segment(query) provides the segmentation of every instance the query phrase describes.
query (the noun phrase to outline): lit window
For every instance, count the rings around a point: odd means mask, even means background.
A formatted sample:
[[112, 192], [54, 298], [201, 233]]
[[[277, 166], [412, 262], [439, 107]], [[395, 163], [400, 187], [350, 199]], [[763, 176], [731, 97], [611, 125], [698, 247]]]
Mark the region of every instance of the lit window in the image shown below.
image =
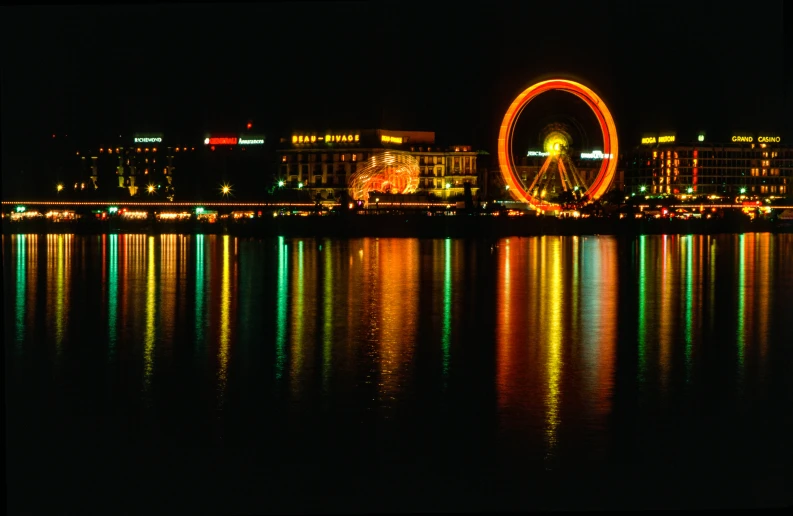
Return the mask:
[[282, 162], [287, 162], [287, 157], [288, 156], [284, 155], [282, 157]]

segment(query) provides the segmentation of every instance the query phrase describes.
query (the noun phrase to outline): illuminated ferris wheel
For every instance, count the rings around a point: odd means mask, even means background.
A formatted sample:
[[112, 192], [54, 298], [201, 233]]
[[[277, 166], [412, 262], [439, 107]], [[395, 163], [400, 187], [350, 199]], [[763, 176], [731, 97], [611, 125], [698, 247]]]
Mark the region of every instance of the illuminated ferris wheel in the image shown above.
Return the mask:
[[[554, 79], [534, 84], [520, 94], [509, 107], [501, 125], [498, 142], [498, 156], [501, 174], [512, 197], [519, 202], [526, 202], [536, 210], [559, 210], [559, 203], [550, 201], [548, 192], [551, 185], [559, 185], [562, 192], [569, 192], [569, 197], [579, 203], [591, 202], [601, 197], [608, 189], [613, 179], [617, 165], [618, 145], [616, 129], [612, 116], [604, 103], [591, 89], [577, 82], [561, 79]], [[513, 131], [523, 109], [538, 95], [553, 90], [565, 91], [583, 100], [592, 110], [597, 118], [603, 137], [603, 151], [594, 157], [602, 160], [597, 174], [589, 181], [579, 173], [569, 155], [572, 138], [562, 127], [552, 127], [545, 133], [543, 151], [536, 153], [545, 159], [543, 165], [524, 182], [517, 172], [513, 157]]]

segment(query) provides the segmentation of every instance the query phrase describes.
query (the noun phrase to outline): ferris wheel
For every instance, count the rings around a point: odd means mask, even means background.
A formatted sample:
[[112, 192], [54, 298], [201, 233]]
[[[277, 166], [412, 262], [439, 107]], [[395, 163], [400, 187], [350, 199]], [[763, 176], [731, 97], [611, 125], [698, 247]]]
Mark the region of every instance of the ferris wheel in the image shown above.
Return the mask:
[[[559, 185], [562, 191], [569, 192], [576, 201], [581, 204], [597, 200], [607, 191], [613, 179], [617, 165], [618, 149], [617, 131], [612, 117], [604, 102], [589, 88], [577, 82], [563, 79], [553, 79], [534, 84], [521, 93], [512, 103], [506, 113], [500, 129], [498, 143], [498, 155], [500, 170], [508, 190], [515, 201], [524, 202], [538, 210], [558, 210], [560, 203], [548, 201], [547, 190], [552, 181]], [[545, 135], [543, 151], [536, 154], [545, 158], [543, 165], [533, 174], [524, 181], [519, 175], [513, 159], [513, 131], [523, 109], [535, 98], [541, 94], [553, 90], [568, 92], [583, 100], [595, 114], [603, 137], [603, 150], [593, 157], [603, 160], [595, 177], [588, 181], [577, 170], [568, 152], [571, 142], [570, 135], [563, 130], [551, 130]]]

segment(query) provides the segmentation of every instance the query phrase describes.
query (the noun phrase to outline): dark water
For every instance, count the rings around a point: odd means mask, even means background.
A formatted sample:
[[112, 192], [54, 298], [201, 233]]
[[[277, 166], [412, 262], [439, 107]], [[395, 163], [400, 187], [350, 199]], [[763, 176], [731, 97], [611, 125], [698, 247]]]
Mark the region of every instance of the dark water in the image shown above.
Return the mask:
[[215, 512], [490, 510], [575, 508], [758, 507], [789, 505], [793, 495], [793, 235], [747, 234], [710, 236], [540, 237], [491, 240], [348, 239], [241, 239], [225, 236], [37, 235], [3, 237], [8, 507], [14, 511]]

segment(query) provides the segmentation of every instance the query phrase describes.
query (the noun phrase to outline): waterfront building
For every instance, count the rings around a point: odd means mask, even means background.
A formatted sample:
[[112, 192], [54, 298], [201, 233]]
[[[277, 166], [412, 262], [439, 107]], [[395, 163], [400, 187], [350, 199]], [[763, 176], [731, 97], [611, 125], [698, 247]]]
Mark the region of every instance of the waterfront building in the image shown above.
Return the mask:
[[311, 198], [334, 199], [347, 189], [352, 175], [366, 165], [369, 158], [383, 152], [405, 153], [415, 158], [420, 172], [416, 192], [430, 194], [442, 199], [449, 199], [463, 196], [466, 182], [471, 186], [472, 195], [476, 197], [480, 187], [480, 180], [477, 167], [477, 152], [469, 145], [457, 145], [443, 146], [436, 143], [434, 131], [402, 131], [381, 129], [359, 130], [297, 131], [286, 137], [281, 138], [276, 152], [278, 181], [285, 186], [308, 190]]
[[678, 135], [674, 133], [646, 134], [624, 153], [627, 194], [678, 195], [699, 194], [723, 196], [737, 196], [784, 197], [791, 194], [790, 185], [793, 175], [793, 147], [784, 144], [782, 136], [774, 133], [736, 133], [717, 141], [711, 141], [703, 131], [690, 135]]

